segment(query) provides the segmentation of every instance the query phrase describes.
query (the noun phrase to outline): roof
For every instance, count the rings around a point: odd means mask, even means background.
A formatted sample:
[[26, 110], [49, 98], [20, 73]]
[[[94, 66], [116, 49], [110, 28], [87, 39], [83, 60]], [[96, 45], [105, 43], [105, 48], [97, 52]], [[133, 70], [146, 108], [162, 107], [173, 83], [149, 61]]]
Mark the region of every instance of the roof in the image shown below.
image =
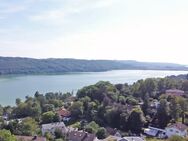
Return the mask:
[[185, 125], [181, 123], [176, 123], [171, 125], [170, 125], [166, 128], [175, 128], [181, 131], [185, 131], [188, 127]]
[[54, 122], [56, 123], [43, 124], [42, 125], [42, 129], [46, 129], [57, 128], [62, 128], [62, 127], [66, 128], [66, 127], [64, 123], [65, 122]]
[[70, 111], [67, 110], [63, 108], [63, 109], [58, 110], [57, 112], [60, 116], [65, 117], [69, 117], [71, 115]]
[[46, 138], [42, 137], [33, 136], [35, 137], [31, 136], [16, 136], [17, 139], [23, 141], [46, 141]]
[[111, 135], [114, 135], [116, 133], [115, 129], [114, 129], [110, 127], [106, 127], [107, 132]]
[[132, 136], [133, 137], [129, 136], [131, 137], [122, 137], [127, 141], [144, 141], [146, 140], [140, 137], [136, 137]]
[[109, 136], [105, 139], [102, 141], [108, 141], [112, 140], [119, 141], [126, 141], [126, 140], [120, 137], [109, 135], [111, 136]]
[[75, 131], [71, 131], [68, 136], [68, 139], [72, 141], [92, 141], [97, 137], [93, 134], [87, 133], [88, 132]]
[[166, 90], [166, 94], [173, 95], [183, 95], [184, 93], [184, 91], [176, 89], [168, 89], [170, 90]]

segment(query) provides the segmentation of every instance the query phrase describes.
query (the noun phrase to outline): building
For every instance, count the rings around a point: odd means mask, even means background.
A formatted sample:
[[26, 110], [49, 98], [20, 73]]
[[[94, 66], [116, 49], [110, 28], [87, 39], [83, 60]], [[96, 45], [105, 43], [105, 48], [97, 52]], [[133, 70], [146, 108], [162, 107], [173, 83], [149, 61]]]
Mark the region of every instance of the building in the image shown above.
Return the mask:
[[59, 116], [60, 116], [63, 121], [69, 121], [70, 120], [71, 112], [63, 108], [57, 111], [57, 112]]
[[170, 90], [166, 90], [166, 95], [175, 96], [183, 96], [184, 95], [184, 91], [176, 89], [168, 89]]
[[65, 125], [64, 122], [56, 122], [56, 123], [42, 124], [42, 135], [44, 136], [46, 132], [48, 132], [52, 134], [54, 134], [55, 130], [58, 129], [62, 130], [62, 133], [66, 134], [68, 130]]
[[127, 141], [121, 137], [113, 136], [111, 135], [109, 136], [105, 139], [101, 140], [104, 141]]
[[188, 136], [187, 135], [187, 129], [188, 127], [185, 125], [181, 123], [177, 123], [173, 124], [167, 127], [166, 127], [165, 131], [166, 129], [166, 133], [167, 137], [172, 137], [170, 136], [176, 135], [184, 137]]
[[16, 136], [17, 140], [22, 141], [46, 141], [46, 138], [42, 137], [34, 136], [35, 137], [31, 136]]
[[165, 138], [166, 136], [166, 131], [165, 130], [153, 127], [151, 127], [149, 126], [148, 128], [144, 129], [144, 133], [149, 136], [161, 138]]
[[86, 132], [80, 131], [72, 131], [68, 133], [68, 141], [95, 141], [96, 139], [96, 138], [95, 134], [91, 134]]
[[124, 137], [123, 138], [115, 136], [110, 136], [103, 140], [104, 141], [145, 141], [145, 139], [141, 137], [134, 136]]
[[[126, 140], [125, 141], [145, 141], [145, 139], [141, 137], [137, 137], [131, 136], [129, 137], [124, 137], [122, 138]], [[123, 141], [125, 140], [121, 140]]]

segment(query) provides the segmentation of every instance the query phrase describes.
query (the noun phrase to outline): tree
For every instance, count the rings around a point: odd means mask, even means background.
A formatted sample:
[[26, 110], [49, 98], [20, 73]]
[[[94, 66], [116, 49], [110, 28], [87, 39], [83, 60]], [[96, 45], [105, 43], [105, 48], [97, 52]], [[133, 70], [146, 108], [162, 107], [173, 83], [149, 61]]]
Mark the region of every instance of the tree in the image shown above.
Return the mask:
[[32, 136], [36, 134], [36, 129], [38, 128], [38, 124], [34, 119], [30, 118], [27, 118], [23, 120], [20, 124], [21, 130], [23, 135], [27, 135]]
[[4, 130], [0, 130], [0, 141], [17, 141], [14, 135], [12, 135], [10, 131], [6, 130], [2, 129]]
[[85, 130], [90, 133], [96, 133], [99, 127], [100, 126], [93, 121], [91, 122], [87, 125], [86, 124]]
[[64, 136], [61, 129], [56, 128], [54, 132], [55, 136], [56, 139], [63, 138], [64, 138]]
[[[145, 86], [144, 90], [145, 88], [145, 93], [148, 93], [150, 97], [151, 97], [155, 96], [153, 92], [156, 90], [156, 85], [155, 80], [151, 78], [147, 78], [144, 82], [144, 88]], [[144, 99], [144, 98], [143, 97], [143, 99]]]
[[3, 114], [3, 108], [0, 104], [0, 116], [4, 115]]
[[45, 104], [43, 107], [43, 112], [54, 111], [55, 108], [53, 104]]
[[167, 140], [170, 141], [186, 141], [186, 139], [180, 136], [175, 135], [171, 137]]
[[128, 119], [128, 123], [131, 131], [134, 133], [140, 133], [145, 122], [145, 116], [144, 118], [143, 113], [141, 109], [140, 108], [136, 108], [135, 110], [134, 108], [130, 115]]
[[46, 132], [45, 135], [46, 139], [49, 141], [53, 141], [54, 137], [53, 136], [50, 132]]
[[179, 103], [181, 108], [182, 114], [181, 112], [182, 122], [183, 124], [185, 121], [185, 113], [188, 112], [188, 100], [182, 97], [181, 96], [178, 100]]
[[160, 100], [160, 104], [157, 110], [157, 114], [158, 124], [160, 128], [163, 128], [167, 126], [165, 125], [167, 125], [169, 121], [169, 117], [170, 111], [169, 105], [167, 101], [168, 100], [162, 99]]
[[170, 101], [170, 114], [175, 121], [177, 121], [179, 118], [182, 111], [181, 110], [180, 104], [178, 103], [178, 99], [175, 97], [173, 97]]
[[83, 109], [84, 111], [83, 102], [79, 101], [76, 102], [75, 101], [71, 107], [70, 106], [70, 111], [72, 115], [72, 117], [78, 118], [83, 115]]
[[182, 85], [182, 89], [185, 91], [188, 91], [188, 80], [187, 80], [185, 81], [184, 81]]
[[16, 103], [17, 107], [21, 102], [21, 99], [19, 98], [16, 99]]
[[43, 113], [41, 119], [43, 124], [52, 123], [54, 121], [55, 113], [51, 111]]
[[99, 128], [96, 134], [97, 138], [99, 139], [103, 139], [107, 137], [107, 132], [105, 128], [104, 127], [100, 127], [102, 128]]

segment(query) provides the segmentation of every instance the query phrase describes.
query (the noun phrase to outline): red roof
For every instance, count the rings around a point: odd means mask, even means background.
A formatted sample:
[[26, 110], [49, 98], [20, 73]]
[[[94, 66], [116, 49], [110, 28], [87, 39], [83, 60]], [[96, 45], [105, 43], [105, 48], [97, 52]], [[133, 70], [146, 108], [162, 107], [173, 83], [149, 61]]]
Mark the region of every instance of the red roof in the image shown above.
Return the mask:
[[170, 128], [175, 128], [181, 131], [185, 131], [188, 127], [185, 125], [181, 123], [175, 123], [177, 124], [173, 124], [167, 127]]
[[69, 117], [71, 115], [70, 111], [67, 110], [63, 108], [63, 109], [57, 111], [58, 114], [63, 117]]
[[16, 136], [17, 139], [23, 141], [46, 141], [46, 138], [42, 137], [33, 136], [35, 137], [31, 136]]

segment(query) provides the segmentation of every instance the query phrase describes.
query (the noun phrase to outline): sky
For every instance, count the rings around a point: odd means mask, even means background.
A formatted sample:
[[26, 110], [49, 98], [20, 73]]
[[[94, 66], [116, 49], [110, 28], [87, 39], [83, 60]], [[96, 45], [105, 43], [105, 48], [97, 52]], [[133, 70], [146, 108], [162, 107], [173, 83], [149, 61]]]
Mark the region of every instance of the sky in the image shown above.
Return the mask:
[[133, 60], [153, 62], [167, 62], [184, 64], [188, 65], [188, 57], [187, 53], [188, 43], [188, 0], [15, 0], [0, 0], [0, 56], [26, 57], [39, 58], [66, 58], [89, 59], [100, 59], [123, 60]]

